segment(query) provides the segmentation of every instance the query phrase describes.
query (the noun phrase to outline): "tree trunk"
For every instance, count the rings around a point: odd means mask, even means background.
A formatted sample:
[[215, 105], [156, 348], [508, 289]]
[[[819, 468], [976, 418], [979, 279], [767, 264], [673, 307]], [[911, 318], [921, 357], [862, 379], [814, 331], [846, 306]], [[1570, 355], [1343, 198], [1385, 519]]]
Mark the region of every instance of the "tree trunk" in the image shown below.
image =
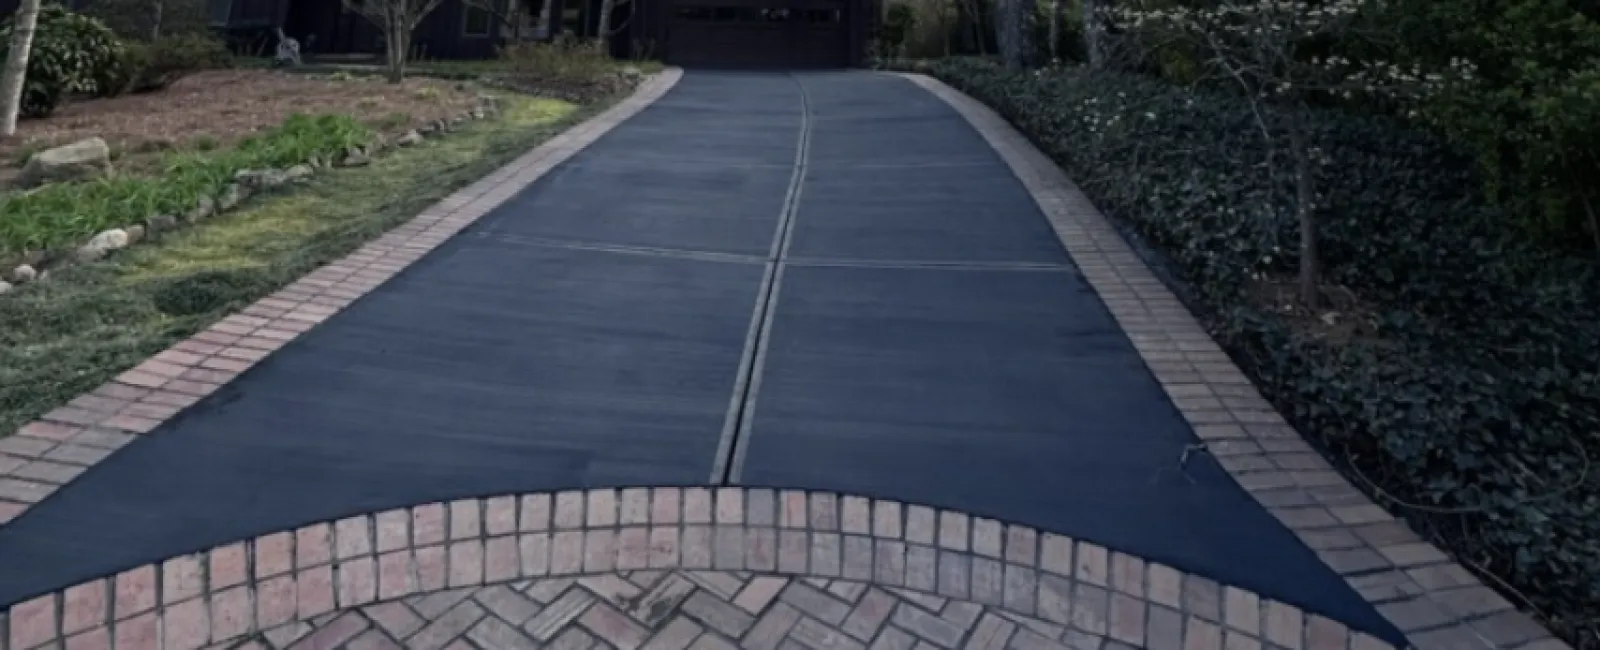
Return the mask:
[[391, 15], [387, 21], [388, 59], [388, 69], [387, 80], [393, 84], [403, 83], [408, 46], [409, 30], [405, 28], [403, 19], [397, 15]]
[[156, 0], [153, 4], [152, 10], [153, 14], [152, 31], [151, 35], [152, 41], [159, 40], [162, 32], [162, 25], [164, 13], [164, 0]]
[[615, 0], [601, 0], [600, 6], [598, 11], [596, 35], [597, 46], [604, 51], [608, 48], [611, 27], [610, 23], [611, 15], [615, 7]]
[[3, 74], [0, 78], [0, 114], [0, 136], [8, 137], [15, 136], [29, 59], [41, 4], [41, 0], [22, 0], [15, 16], [13, 33]]
[[1000, 37], [1001, 56], [1006, 67], [1013, 70], [1026, 69], [1032, 58], [1032, 40], [1029, 36], [1029, 18], [1036, 5], [1034, 0], [1004, 0], [998, 12], [998, 33]]
[[1320, 273], [1318, 244], [1314, 214], [1314, 169], [1306, 143], [1302, 125], [1297, 121], [1290, 126], [1290, 138], [1295, 170], [1295, 201], [1299, 234], [1299, 267], [1298, 284], [1302, 303], [1309, 309], [1318, 309], [1321, 303], [1318, 279]]
[[560, 30], [560, 22], [552, 22], [552, 15], [558, 10], [556, 0], [543, 0], [543, 2], [536, 29], [536, 33], [547, 39], [553, 39], [556, 34], [556, 30]]
[[1083, 35], [1085, 61], [1091, 69], [1101, 69], [1104, 65], [1104, 57], [1101, 25], [1099, 19], [1099, 10], [1100, 0], [1080, 0], [1082, 9]]
[[1059, 48], [1060, 34], [1065, 12], [1063, 0], [1051, 0], [1048, 30], [1048, 52], [1052, 63], [1059, 61]]

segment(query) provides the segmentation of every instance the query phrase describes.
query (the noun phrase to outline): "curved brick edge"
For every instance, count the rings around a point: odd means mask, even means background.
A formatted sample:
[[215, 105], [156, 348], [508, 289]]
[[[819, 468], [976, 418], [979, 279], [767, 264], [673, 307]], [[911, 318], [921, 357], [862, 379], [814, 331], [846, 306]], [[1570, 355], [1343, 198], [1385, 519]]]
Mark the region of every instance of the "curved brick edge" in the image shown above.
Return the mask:
[[[532, 494], [435, 503], [306, 526], [144, 566], [16, 604], [0, 620], [0, 650], [48, 648], [187, 649], [231, 646], [243, 638], [273, 644], [265, 635], [286, 626], [327, 624], [334, 612], [444, 591], [565, 577], [625, 580], [634, 573], [676, 570], [737, 572], [865, 583], [908, 599], [947, 597], [1049, 624], [1081, 633], [1151, 650], [1285, 649], [1290, 650], [1365, 650], [1389, 647], [1333, 621], [1257, 595], [1078, 540], [946, 510], [823, 492], [735, 488], [631, 488]], [[946, 649], [958, 647], [949, 633], [903, 620], [899, 625]], [[1038, 650], [1060, 650], [1059, 645], [1040, 644]]]
[[991, 108], [926, 75], [901, 74], [953, 106], [996, 149], [1028, 189], [1069, 252], [1210, 453], [1247, 490], [1422, 649], [1519, 648], [1554, 650], [1568, 647], [1461, 566], [1372, 501], [1335, 471], [1264, 398], [1178, 299], [1130, 248], [1107, 220], [1053, 162]]
[[262, 359], [374, 289], [612, 129], [664, 95], [682, 77], [681, 69], [669, 68], [641, 82], [632, 95], [594, 117], [550, 139], [500, 169], [449, 196], [347, 256], [326, 265], [121, 374], [105, 384], [21, 427], [14, 435], [0, 439], [0, 527], [14, 519], [101, 460], [227, 384]]

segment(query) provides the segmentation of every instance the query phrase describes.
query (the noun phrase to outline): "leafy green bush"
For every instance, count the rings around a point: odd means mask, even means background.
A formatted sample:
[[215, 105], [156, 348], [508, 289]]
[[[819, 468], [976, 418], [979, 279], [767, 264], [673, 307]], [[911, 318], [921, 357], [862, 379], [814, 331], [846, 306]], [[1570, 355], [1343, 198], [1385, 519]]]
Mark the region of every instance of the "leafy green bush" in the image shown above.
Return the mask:
[[201, 70], [225, 67], [231, 64], [232, 55], [221, 40], [205, 33], [183, 33], [150, 42], [131, 41], [125, 44], [126, 51], [120, 70], [120, 80], [115, 92], [147, 93], [162, 90], [184, 77]]
[[[26, 117], [44, 117], [54, 111], [61, 101], [71, 94], [100, 94], [116, 84], [124, 48], [113, 32], [98, 20], [71, 12], [58, 5], [50, 4], [42, 7], [30, 55], [20, 113]], [[0, 30], [0, 59], [8, 55], [13, 25], [8, 21]]]
[[564, 33], [560, 38], [550, 43], [528, 42], [513, 43], [504, 47], [500, 54], [514, 76], [525, 80], [584, 85], [614, 76], [616, 65], [605, 49], [592, 42]]
[[1423, 117], [1434, 127], [1475, 153], [1493, 198], [1547, 243], [1600, 251], [1600, 139], [1600, 10], [1591, 2], [1586, 13], [1579, 2], [1543, 0], [1487, 0], [1471, 3], [1408, 0], [1391, 4], [1385, 18], [1392, 26], [1398, 51], [1391, 57], [1403, 63], [1432, 63], [1458, 56], [1471, 59], [1479, 71], [1474, 83], [1422, 107]]
[[331, 156], [371, 138], [369, 130], [349, 116], [333, 115], [314, 117], [296, 114], [269, 132], [245, 140], [229, 151], [205, 153], [174, 153], [168, 158], [163, 174], [149, 178], [122, 176], [107, 177], [90, 182], [50, 185], [30, 194], [12, 194], [0, 200], [0, 256], [27, 250], [46, 250], [77, 244], [100, 230], [129, 225], [156, 214], [181, 214], [194, 207], [200, 196], [215, 196], [240, 169], [270, 167], [283, 168], [304, 162], [314, 155]]
[[126, 39], [145, 41], [181, 34], [203, 34], [208, 30], [210, 18], [208, 0], [94, 0], [84, 4], [81, 10], [84, 14], [100, 19], [117, 34]]
[[[1166, 254], [1214, 319], [1213, 331], [1292, 421], [1381, 487], [1392, 507], [1440, 535], [1459, 555], [1482, 564], [1573, 625], [1600, 614], [1600, 480], [1590, 465], [1600, 459], [1600, 285], [1593, 261], [1564, 258], [1532, 245], [1482, 194], [1473, 158], [1390, 121], [1332, 112], [1311, 113], [1314, 141], [1328, 159], [1319, 172], [1318, 218], [1327, 281], [1349, 288], [1368, 305], [1369, 328], [1341, 338], [1288, 319], [1253, 296], [1259, 278], [1292, 276], [1294, 224], [1289, 173], [1268, 174], [1266, 150], [1248, 103], [1235, 97], [1197, 93], [1150, 78], [1067, 70], [1012, 73], [980, 60], [946, 60], [926, 69], [998, 110], [1066, 169], [1104, 212], [1134, 227]], [[1268, 112], [1262, 117], [1273, 124], [1296, 116]]]

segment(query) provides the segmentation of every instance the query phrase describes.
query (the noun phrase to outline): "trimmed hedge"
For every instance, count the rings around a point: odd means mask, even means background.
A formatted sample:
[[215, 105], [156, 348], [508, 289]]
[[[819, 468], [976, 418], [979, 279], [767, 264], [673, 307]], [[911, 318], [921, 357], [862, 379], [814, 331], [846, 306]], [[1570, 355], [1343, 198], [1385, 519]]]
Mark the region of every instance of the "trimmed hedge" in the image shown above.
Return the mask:
[[[1318, 172], [1318, 219], [1326, 281], [1348, 288], [1371, 307], [1369, 333], [1335, 338], [1298, 325], [1250, 296], [1256, 277], [1293, 277], [1296, 234], [1293, 206], [1273, 197], [1266, 146], [1249, 105], [1240, 98], [1198, 93], [1153, 79], [1064, 68], [1014, 73], [977, 59], [950, 59], [916, 66], [995, 108], [1058, 162], [1105, 213], [1134, 227], [1166, 255], [1208, 313], [1214, 333], [1294, 423], [1380, 488], [1387, 506], [1440, 534], [1458, 556], [1503, 577], [1563, 625], [1584, 625], [1600, 610], [1600, 494], [1600, 461], [1600, 289], [1594, 262], [1551, 254], [1520, 238], [1515, 225], [1482, 196], [1472, 162], [1431, 137], [1385, 120], [1328, 112], [1313, 113], [1315, 144], [1327, 159]], [[1293, 197], [1290, 162], [1277, 162], [1277, 197]], [[1269, 124], [1287, 116], [1268, 112]]]

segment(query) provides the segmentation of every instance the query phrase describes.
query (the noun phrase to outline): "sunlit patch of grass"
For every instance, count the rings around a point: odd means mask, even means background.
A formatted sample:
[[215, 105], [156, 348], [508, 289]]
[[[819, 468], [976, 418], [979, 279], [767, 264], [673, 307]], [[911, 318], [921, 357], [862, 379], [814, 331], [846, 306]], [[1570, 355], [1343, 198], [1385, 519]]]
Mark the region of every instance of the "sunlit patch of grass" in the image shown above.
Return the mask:
[[257, 197], [238, 210], [132, 248], [97, 263], [64, 268], [47, 281], [26, 286], [0, 299], [0, 435], [88, 390], [186, 336], [324, 264], [342, 256], [603, 107], [582, 107], [556, 100], [506, 96], [500, 119], [468, 123], [449, 136], [379, 157], [369, 166], [328, 171], [292, 192]]
[[216, 152], [172, 151], [153, 163], [160, 173], [149, 176], [118, 174], [86, 182], [47, 185], [35, 192], [0, 197], [0, 256], [29, 250], [54, 249], [79, 242], [106, 228], [129, 226], [157, 213], [181, 214], [191, 209], [202, 195], [214, 196], [240, 169], [256, 167], [284, 167], [302, 162], [314, 155], [328, 155], [369, 139], [371, 131], [348, 116], [333, 115], [313, 116], [295, 115], [271, 131], [247, 138], [231, 149]]

